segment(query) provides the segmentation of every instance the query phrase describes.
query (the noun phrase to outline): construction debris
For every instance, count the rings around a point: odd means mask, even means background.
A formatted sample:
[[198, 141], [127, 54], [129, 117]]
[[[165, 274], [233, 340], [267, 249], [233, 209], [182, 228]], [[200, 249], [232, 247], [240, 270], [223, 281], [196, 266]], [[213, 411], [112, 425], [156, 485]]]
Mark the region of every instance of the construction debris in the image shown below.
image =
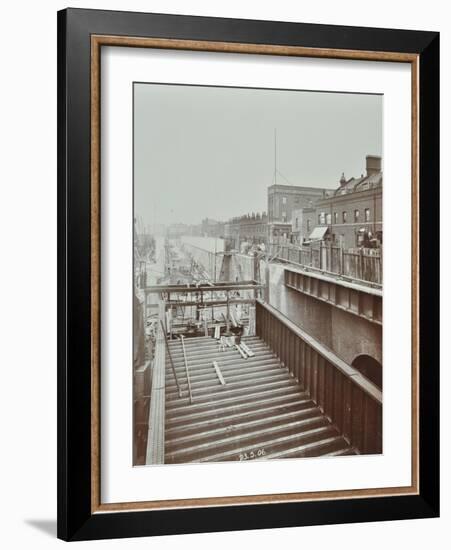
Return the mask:
[[216, 373], [221, 384], [221, 385], [225, 385], [226, 383], [224, 379], [218, 364], [217, 361], [213, 361], [213, 365], [215, 369]]
[[251, 357], [255, 356], [254, 352], [243, 342], [240, 345], [240, 346], [249, 357]]

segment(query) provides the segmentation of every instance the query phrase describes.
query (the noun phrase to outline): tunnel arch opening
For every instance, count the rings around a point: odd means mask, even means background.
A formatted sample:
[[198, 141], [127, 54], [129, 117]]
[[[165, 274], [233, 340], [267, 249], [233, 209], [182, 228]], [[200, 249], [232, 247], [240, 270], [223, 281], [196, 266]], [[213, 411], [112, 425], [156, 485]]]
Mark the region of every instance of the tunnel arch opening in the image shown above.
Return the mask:
[[383, 384], [383, 379], [382, 364], [371, 356], [363, 354], [356, 357], [352, 363], [352, 366], [357, 369], [360, 373], [377, 386], [382, 390]]

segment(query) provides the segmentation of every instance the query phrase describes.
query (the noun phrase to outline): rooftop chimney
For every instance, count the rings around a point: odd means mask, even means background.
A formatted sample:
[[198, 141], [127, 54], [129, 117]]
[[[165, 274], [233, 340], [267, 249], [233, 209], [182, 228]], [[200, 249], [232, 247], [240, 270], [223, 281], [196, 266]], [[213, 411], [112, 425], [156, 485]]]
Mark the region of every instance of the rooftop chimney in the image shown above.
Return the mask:
[[370, 176], [381, 172], [381, 157], [379, 156], [371, 155], [367, 155], [366, 158], [366, 166], [367, 176]]
[[346, 184], [346, 179], [344, 173], [342, 173], [342, 175], [340, 179], [340, 185], [343, 186]]

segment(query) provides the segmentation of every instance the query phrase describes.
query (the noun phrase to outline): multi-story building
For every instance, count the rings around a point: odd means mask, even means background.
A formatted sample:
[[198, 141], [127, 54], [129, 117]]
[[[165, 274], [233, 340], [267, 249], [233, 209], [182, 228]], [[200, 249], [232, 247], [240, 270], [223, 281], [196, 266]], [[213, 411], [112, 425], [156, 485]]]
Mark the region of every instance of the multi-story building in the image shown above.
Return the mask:
[[292, 240], [291, 234], [292, 230], [292, 225], [288, 222], [272, 222], [268, 224], [268, 240], [270, 243], [291, 242]]
[[305, 239], [311, 232], [314, 226], [314, 221], [316, 213], [316, 207], [310, 207], [308, 208], [302, 208], [293, 210], [292, 214], [291, 233], [291, 242], [297, 244], [302, 244]]
[[257, 213], [248, 214], [232, 218], [225, 224], [225, 237], [229, 239], [232, 243], [232, 247], [239, 248], [240, 243], [244, 241], [254, 244], [259, 244], [267, 242], [267, 236], [268, 220], [266, 212], [261, 213], [263, 214]]
[[182, 223], [173, 223], [167, 227], [166, 234], [169, 238], [178, 238], [184, 235], [199, 236], [201, 235], [201, 225], [193, 225]]
[[304, 209], [296, 214], [299, 226], [297, 234], [297, 242], [323, 240], [338, 244], [348, 249], [363, 246], [376, 246], [382, 242], [383, 225], [382, 220], [382, 187], [383, 179], [381, 165], [381, 156], [367, 155], [366, 160], [366, 174], [348, 179], [342, 174], [339, 187], [330, 195], [317, 201], [313, 208]]
[[203, 236], [214, 237], [223, 237], [224, 235], [225, 223], [220, 221], [215, 220], [208, 218], [202, 219], [201, 228], [201, 232]]
[[287, 185], [275, 184], [268, 187], [268, 221], [271, 223], [279, 222], [286, 223], [291, 223], [292, 219], [293, 211], [303, 208], [307, 208], [312, 207], [317, 200], [323, 198], [329, 193], [333, 193], [334, 189], [306, 187]]

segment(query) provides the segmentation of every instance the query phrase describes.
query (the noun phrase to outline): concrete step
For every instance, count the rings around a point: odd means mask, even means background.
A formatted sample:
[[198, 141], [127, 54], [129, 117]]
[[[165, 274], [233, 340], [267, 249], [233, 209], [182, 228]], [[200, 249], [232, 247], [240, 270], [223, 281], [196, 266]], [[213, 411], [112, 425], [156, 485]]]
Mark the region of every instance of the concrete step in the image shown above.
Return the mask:
[[[273, 360], [266, 360], [263, 364], [253, 365], [234, 365], [226, 366], [218, 363], [220, 369], [224, 377], [228, 379], [243, 375], [265, 373], [275, 370], [282, 371], [287, 369], [279, 365], [281, 364]], [[190, 380], [192, 384], [203, 384], [201, 383], [215, 380], [219, 380], [212, 362], [209, 367], [205, 372], [192, 374], [190, 371]], [[175, 391], [177, 384], [172, 373], [167, 375], [166, 380], [166, 391]], [[182, 376], [177, 375], [178, 384], [186, 384], [187, 382], [186, 374]]]
[[341, 446], [345, 443], [343, 437], [337, 434], [335, 430], [331, 426], [330, 429], [327, 433], [328, 437], [324, 437], [320, 439], [274, 452], [268, 454], [263, 458], [267, 459], [298, 458], [312, 456], [322, 456], [330, 450]]
[[211, 415], [206, 417], [190, 418], [183, 423], [179, 423], [170, 427], [166, 426], [166, 440], [172, 439], [176, 437], [200, 433], [201, 431], [216, 427], [219, 421], [222, 426], [231, 426], [243, 421], [258, 420], [258, 419], [271, 418], [280, 414], [306, 410], [315, 406], [311, 400], [297, 400], [294, 401], [277, 402], [268, 406], [257, 405], [252, 408], [225, 409], [221, 409], [219, 413]]
[[[184, 339], [185, 349], [187, 353], [193, 351], [214, 349], [219, 347], [219, 340], [212, 338], [208, 338], [202, 341], [190, 342], [189, 339]], [[253, 337], [249, 338], [242, 338], [241, 340], [252, 349], [255, 346], [267, 346], [267, 344], [257, 337]], [[169, 348], [172, 354], [177, 354], [182, 352], [182, 347], [181, 340], [173, 340], [168, 342]], [[227, 350], [232, 348], [226, 347]]]
[[219, 407], [232, 407], [243, 404], [252, 404], [257, 400], [263, 400], [278, 397], [289, 397], [296, 394], [305, 395], [305, 392], [301, 392], [297, 385], [293, 385], [288, 387], [282, 387], [274, 389], [270, 388], [264, 391], [260, 391], [235, 395], [221, 396], [222, 397], [212, 401], [199, 402], [190, 404], [186, 398], [183, 404], [176, 401], [171, 402], [171, 407], [166, 407], [166, 419], [171, 420], [175, 418], [182, 418], [186, 415], [204, 411], [214, 411]]
[[[179, 397], [170, 359], [166, 358], [166, 388], [165, 463], [175, 463], [294, 458], [313, 456], [342, 456], [355, 453], [345, 440], [263, 341], [257, 337], [242, 339], [256, 355], [246, 359], [234, 348], [228, 348], [223, 352], [219, 351], [218, 341], [207, 336], [184, 340], [193, 398], [193, 402], [189, 403], [185, 362], [180, 341], [169, 342], [172, 359], [183, 395]], [[217, 362], [226, 384], [221, 384], [212, 361]]]
[[[222, 351], [217, 345], [207, 349], [199, 348], [191, 350], [185, 350], [188, 363], [195, 362], [201, 362], [206, 359], [208, 360], [211, 356], [216, 354], [225, 357], [233, 357], [237, 355], [241, 356], [238, 350], [234, 347], [227, 347]], [[182, 348], [178, 352], [171, 351], [171, 357], [174, 365], [178, 365], [185, 362]], [[251, 350], [256, 354], [263, 352], [268, 353], [275, 356], [273, 352], [264, 344], [260, 344], [258, 345], [252, 346]], [[170, 365], [170, 359], [168, 354], [166, 358], [166, 363]]]
[[[205, 346], [212, 344], [217, 344], [219, 340], [209, 336], [210, 337], [188, 338], [185, 337], [184, 342], [186, 348], [190, 347]], [[265, 343], [260, 337], [256, 336], [247, 336], [241, 338], [241, 341], [245, 342], [251, 345], [256, 342]], [[181, 338], [175, 338], [168, 341], [168, 345], [171, 347], [181, 346]]]
[[249, 383], [243, 386], [236, 387], [232, 387], [229, 385], [212, 388], [210, 393], [197, 395], [193, 392], [193, 401], [191, 404], [188, 398], [181, 398], [177, 396], [172, 399], [166, 399], [166, 409], [178, 408], [184, 405], [191, 405], [214, 401], [226, 397], [233, 397], [250, 393], [258, 393], [271, 390], [296, 386], [296, 382], [293, 380], [286, 377], [283, 377], [279, 380], [271, 382], [260, 381], [257, 383]]
[[238, 400], [232, 399], [220, 406], [194, 412], [189, 414], [181, 415], [171, 418], [166, 418], [166, 430], [170, 434], [172, 430], [182, 427], [188, 430], [197, 430], [197, 423], [201, 424], [205, 423], [214, 422], [221, 417], [225, 423], [228, 417], [237, 415], [256, 417], [260, 414], [265, 414], [267, 410], [269, 414], [282, 408], [290, 408], [294, 407], [303, 408], [310, 406], [313, 402], [306, 397], [306, 393], [294, 392], [290, 394], [277, 395], [270, 397], [265, 396], [260, 400], [256, 398], [252, 400], [242, 399], [243, 403]]
[[277, 450], [290, 448], [294, 445], [298, 446], [302, 443], [314, 442], [329, 437], [334, 432], [329, 424], [324, 424], [301, 431], [296, 431], [286, 435], [280, 435], [276, 437], [262, 436], [260, 440], [256, 441], [251, 441], [247, 440], [236, 446], [219, 452], [205, 453], [200, 457], [192, 459], [192, 462], [211, 462], [234, 461], [253, 459], [259, 457], [259, 452], [261, 459], [266, 458], [267, 455], [277, 451]]
[[[213, 339], [209, 336], [199, 336], [197, 337], [185, 337], [185, 342], [192, 342], [201, 343], [204, 341], [209, 341]], [[179, 342], [179, 340], [178, 339], [168, 340], [169, 345], [173, 345], [177, 342]]]
[[220, 453], [228, 453], [235, 454], [241, 448], [244, 442], [247, 446], [251, 445], [255, 448], [262, 448], [262, 444], [267, 448], [273, 448], [279, 438], [293, 436], [303, 437], [303, 435], [313, 429], [324, 427], [330, 428], [330, 426], [322, 414], [318, 414], [310, 418], [283, 423], [282, 425], [278, 426], [265, 427], [264, 429], [257, 429], [238, 434], [211, 440], [193, 445], [186, 445], [182, 448], [169, 452], [165, 454], [167, 462], [176, 463], [190, 461], [204, 460], [210, 456], [214, 456]]
[[265, 457], [268, 459], [294, 458], [300, 458], [318, 456], [339, 456], [350, 452], [353, 453], [353, 450], [346, 441], [337, 431], [333, 426], [331, 436], [318, 441], [304, 445], [294, 446], [291, 448], [272, 453]]
[[[255, 373], [252, 375], [240, 376], [236, 376], [232, 378], [228, 378], [226, 384], [222, 385], [217, 377], [211, 381], [201, 384], [196, 385], [191, 382], [192, 393], [197, 397], [213, 393], [224, 393], [229, 390], [233, 390], [237, 388], [254, 388], [260, 384], [287, 380], [286, 372], [285, 372], [280, 368], [274, 371], [259, 373]], [[174, 399], [179, 399], [178, 391], [168, 391], [166, 394], [166, 398], [168, 402]]]
[[[185, 348], [189, 349], [209, 346], [212, 345], [217, 345], [219, 341], [214, 338], [208, 337], [210, 338], [202, 338], [198, 340], [193, 340], [190, 338], [185, 338], [184, 342], [185, 344]], [[262, 339], [257, 336], [252, 336], [248, 337], [241, 338], [240, 342], [244, 342], [250, 346], [257, 343], [262, 344], [267, 344]], [[177, 348], [181, 347], [182, 342], [180, 339], [168, 340], [169, 348]]]
[[[235, 353], [231, 354], [225, 354], [219, 353], [215, 354], [211, 354], [203, 360], [199, 361], [191, 361], [188, 357], [187, 360], [189, 371], [199, 370], [208, 368], [214, 360], [225, 366], [237, 364], [243, 365], [250, 364], [250, 365], [257, 364], [263, 361], [270, 359], [274, 361], [279, 361], [271, 352], [263, 352], [256, 354], [256, 356], [245, 359], [235, 350]], [[177, 374], [185, 372], [185, 363], [183, 360], [182, 362], [174, 363], [174, 369]], [[170, 363], [166, 361], [166, 376], [172, 374], [172, 367]]]
[[216, 419], [216, 426], [211, 426], [207, 429], [186, 435], [182, 435], [180, 429], [171, 435], [173, 436], [167, 438], [165, 443], [166, 447], [166, 452], [172, 452], [180, 449], [184, 449], [189, 442], [190, 445], [199, 444], [205, 441], [214, 442], [226, 436], [236, 436], [250, 433], [257, 428], [261, 430], [287, 426], [291, 422], [321, 415], [319, 408], [314, 406], [306, 409], [279, 413], [273, 415], [255, 419], [236, 419], [234, 422], [224, 423], [222, 419]]
[[[241, 373], [239, 369], [229, 373], [226, 372], [221, 369], [221, 373], [225, 382], [222, 389], [230, 388], [234, 384], [238, 382], [251, 381], [257, 381], [272, 376], [277, 376], [282, 374], [286, 374], [279, 366], [273, 364], [264, 369], [247, 371], [248, 372]], [[196, 391], [205, 388], [221, 385], [220, 381], [213, 366], [212, 367], [214, 376], [208, 375], [208, 377], [203, 376], [201, 379], [196, 378], [194, 379], [190, 377], [191, 386], [193, 391]], [[166, 385], [166, 395], [168, 399], [172, 399], [174, 393], [178, 393], [177, 385], [174, 383]], [[187, 379], [185, 378], [182, 380], [179, 379], [179, 385], [183, 391], [188, 391]]]

